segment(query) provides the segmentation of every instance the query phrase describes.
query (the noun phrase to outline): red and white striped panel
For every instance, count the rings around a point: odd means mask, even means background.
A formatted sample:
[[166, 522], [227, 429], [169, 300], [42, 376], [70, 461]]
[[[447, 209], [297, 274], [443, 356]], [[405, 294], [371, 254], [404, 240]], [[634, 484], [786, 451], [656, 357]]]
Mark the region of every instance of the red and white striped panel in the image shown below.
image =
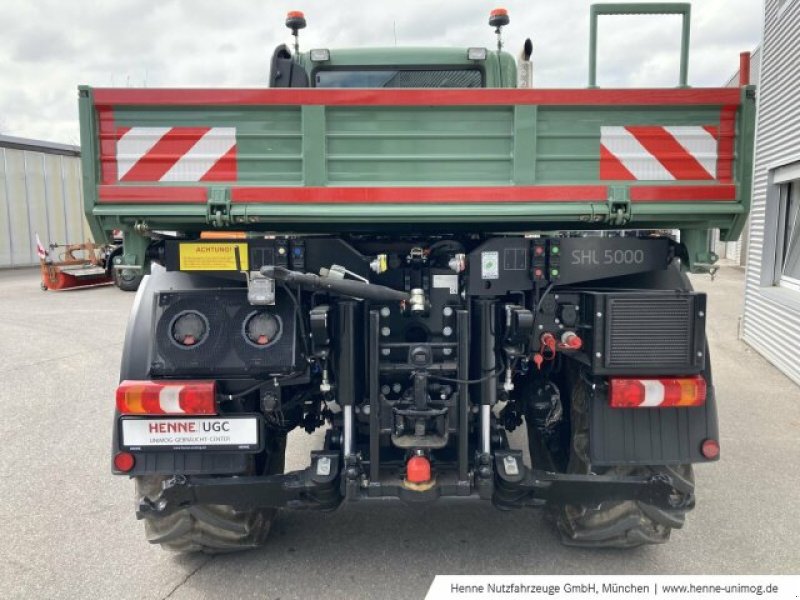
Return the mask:
[[236, 157], [236, 127], [132, 127], [123, 130], [116, 146], [117, 180], [127, 182], [187, 182], [210, 181], [235, 181], [237, 176]]
[[601, 131], [600, 162], [600, 180], [682, 180], [697, 181], [717, 179], [718, 145], [717, 128], [712, 126], [602, 126]]

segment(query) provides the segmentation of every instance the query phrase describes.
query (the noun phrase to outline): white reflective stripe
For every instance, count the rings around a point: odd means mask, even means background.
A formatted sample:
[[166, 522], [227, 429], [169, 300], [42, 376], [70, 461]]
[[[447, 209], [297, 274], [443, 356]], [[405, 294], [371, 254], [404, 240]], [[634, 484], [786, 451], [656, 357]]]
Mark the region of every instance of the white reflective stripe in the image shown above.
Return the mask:
[[716, 139], [704, 128], [700, 126], [669, 126], [665, 128], [687, 152], [693, 156], [709, 174], [712, 178], [716, 178], [717, 154], [717, 150], [718, 144]]
[[150, 151], [161, 138], [173, 128], [168, 127], [133, 127], [117, 141], [116, 149], [117, 169], [117, 178], [121, 180], [128, 172], [146, 153]]
[[180, 393], [184, 386], [178, 385], [164, 387], [159, 394], [159, 403], [162, 411], [169, 414], [182, 414], [186, 412], [181, 408], [179, 400]]
[[643, 407], [652, 407], [659, 406], [663, 403], [665, 396], [665, 389], [663, 384], [657, 380], [639, 380], [645, 389], [645, 394], [644, 401], [638, 406]]
[[232, 127], [215, 127], [206, 132], [159, 180], [163, 182], [174, 182], [199, 181], [236, 143], [236, 129]]
[[628, 171], [638, 180], [674, 180], [673, 175], [624, 127], [618, 126], [601, 127], [601, 144], [623, 164]]

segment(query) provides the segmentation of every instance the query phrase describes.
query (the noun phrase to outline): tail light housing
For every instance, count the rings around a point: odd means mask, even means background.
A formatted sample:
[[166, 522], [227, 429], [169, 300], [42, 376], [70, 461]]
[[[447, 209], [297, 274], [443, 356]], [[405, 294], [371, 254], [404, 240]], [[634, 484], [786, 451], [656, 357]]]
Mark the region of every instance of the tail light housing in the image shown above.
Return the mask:
[[707, 394], [707, 385], [705, 379], [700, 375], [681, 378], [672, 377], [664, 378], [643, 378], [613, 377], [609, 379], [609, 405], [614, 408], [642, 408], [683, 407], [700, 406], [705, 403]]
[[126, 380], [121, 382], [116, 392], [116, 406], [121, 415], [216, 415], [216, 383], [212, 381], [142, 381]]

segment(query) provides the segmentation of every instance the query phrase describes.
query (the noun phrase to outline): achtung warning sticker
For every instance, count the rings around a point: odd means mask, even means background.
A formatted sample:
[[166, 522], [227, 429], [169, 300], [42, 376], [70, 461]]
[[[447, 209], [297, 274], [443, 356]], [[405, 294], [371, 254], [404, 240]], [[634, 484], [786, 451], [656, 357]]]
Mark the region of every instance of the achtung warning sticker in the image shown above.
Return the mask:
[[247, 271], [249, 266], [248, 255], [248, 243], [180, 243], [180, 260], [179, 267], [181, 271], [233, 271], [238, 270]]

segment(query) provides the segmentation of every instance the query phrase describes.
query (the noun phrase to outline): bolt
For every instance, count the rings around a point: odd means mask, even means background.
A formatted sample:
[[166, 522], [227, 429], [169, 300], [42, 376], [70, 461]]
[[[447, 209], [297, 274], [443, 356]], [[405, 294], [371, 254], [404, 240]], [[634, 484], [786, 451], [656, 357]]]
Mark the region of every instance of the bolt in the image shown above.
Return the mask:
[[698, 317], [702, 317], [701, 318], [705, 316], [705, 313], [702, 311], [701, 310], [698, 314]]
[[452, 335], [453, 331], [453, 330], [451, 327], [447, 326], [445, 327], [444, 327], [442, 332], [444, 336], [448, 337]]
[[385, 337], [388, 337], [391, 333], [391, 329], [388, 327], [382, 327], [381, 330], [381, 335]]
[[380, 315], [383, 317], [389, 317], [391, 313], [391, 309], [387, 306], [383, 306], [380, 311]]
[[596, 315], [598, 318], [602, 318], [603, 317], [603, 313], [601, 312], [597, 312]]
[[602, 353], [600, 352], [596, 352], [595, 356], [598, 358], [601, 358], [602, 357]]
[[443, 309], [443, 316], [448, 317], [452, 316], [453, 312], [453, 308], [449, 306], [445, 306]]
[[382, 348], [381, 350], [381, 354], [384, 356], [389, 356], [391, 352], [392, 351], [388, 348]]

